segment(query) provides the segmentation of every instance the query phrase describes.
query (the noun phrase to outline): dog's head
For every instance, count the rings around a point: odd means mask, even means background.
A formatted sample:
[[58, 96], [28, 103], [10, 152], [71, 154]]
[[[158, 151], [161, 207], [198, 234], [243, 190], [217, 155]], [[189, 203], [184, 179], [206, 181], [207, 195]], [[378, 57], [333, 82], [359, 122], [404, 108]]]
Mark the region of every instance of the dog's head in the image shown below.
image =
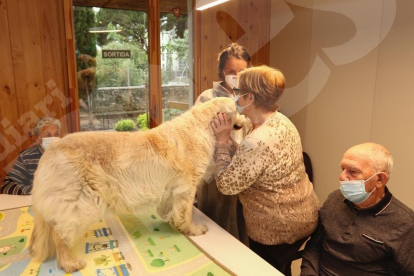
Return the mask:
[[241, 129], [246, 123], [246, 118], [244, 115], [240, 115], [236, 110], [236, 106], [233, 99], [225, 97], [218, 97], [211, 100], [211, 104], [216, 107], [216, 111], [214, 115], [215, 115], [219, 112], [224, 112], [227, 116], [227, 117], [231, 118], [233, 126], [234, 129], [237, 130]]

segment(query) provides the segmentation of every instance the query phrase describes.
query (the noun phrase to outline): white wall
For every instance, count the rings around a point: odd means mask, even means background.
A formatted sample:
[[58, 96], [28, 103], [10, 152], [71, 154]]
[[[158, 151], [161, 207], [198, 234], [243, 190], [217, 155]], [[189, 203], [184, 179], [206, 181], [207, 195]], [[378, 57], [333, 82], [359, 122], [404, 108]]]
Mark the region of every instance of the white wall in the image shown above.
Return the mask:
[[387, 186], [395, 196], [414, 210], [414, 203], [410, 198], [414, 191], [414, 186], [411, 182], [411, 168], [414, 155], [414, 109], [411, 105], [414, 101], [414, 16], [414, 1], [403, 0], [272, 0], [272, 19], [270, 49], [270, 66], [278, 68], [285, 74], [288, 87], [280, 103], [281, 111], [288, 115], [299, 130], [304, 150], [311, 156], [314, 172], [314, 188], [322, 204], [325, 200], [328, 194], [339, 187], [340, 161], [345, 150], [356, 144], [369, 141], [382, 144], [390, 150], [394, 158], [394, 170]]

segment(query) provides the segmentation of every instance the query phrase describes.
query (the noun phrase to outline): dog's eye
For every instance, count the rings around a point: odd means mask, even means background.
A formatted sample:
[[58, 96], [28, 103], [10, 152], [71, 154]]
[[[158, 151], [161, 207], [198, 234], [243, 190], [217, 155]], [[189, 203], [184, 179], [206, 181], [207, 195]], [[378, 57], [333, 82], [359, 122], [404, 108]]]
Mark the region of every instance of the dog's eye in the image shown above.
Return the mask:
[[243, 127], [240, 125], [236, 125], [236, 124], [232, 127], [236, 130], [239, 130]]

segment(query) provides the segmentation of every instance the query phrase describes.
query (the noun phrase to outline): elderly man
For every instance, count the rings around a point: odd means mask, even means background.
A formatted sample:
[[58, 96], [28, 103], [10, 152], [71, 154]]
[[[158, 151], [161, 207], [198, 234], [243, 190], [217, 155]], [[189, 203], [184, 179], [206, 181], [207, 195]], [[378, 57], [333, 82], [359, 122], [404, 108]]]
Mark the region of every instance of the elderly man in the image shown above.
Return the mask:
[[414, 275], [414, 212], [393, 196], [386, 186], [393, 166], [393, 159], [387, 149], [380, 145], [372, 143], [366, 143], [352, 147], [345, 153], [341, 162], [340, 189], [330, 194], [320, 211], [319, 226], [306, 245], [302, 263], [302, 276], [309, 275], [335, 276], [340, 275], [352, 276], [383, 275]]
[[38, 120], [33, 130], [33, 135], [37, 137], [35, 145], [23, 151], [19, 154], [16, 162], [4, 180], [1, 186], [1, 193], [5, 194], [24, 195], [30, 195], [32, 188], [34, 174], [37, 168], [39, 160], [45, 150], [52, 140], [60, 136], [61, 124], [56, 118], [45, 117]]

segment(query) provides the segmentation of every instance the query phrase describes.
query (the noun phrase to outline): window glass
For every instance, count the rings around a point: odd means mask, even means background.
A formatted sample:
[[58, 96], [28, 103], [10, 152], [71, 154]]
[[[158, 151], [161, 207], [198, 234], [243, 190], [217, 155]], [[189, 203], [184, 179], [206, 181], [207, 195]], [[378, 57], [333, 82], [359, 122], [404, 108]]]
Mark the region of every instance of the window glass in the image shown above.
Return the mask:
[[144, 11], [138, 11], [115, 9], [84, 7], [74, 6], [74, 13], [76, 57], [77, 61], [77, 75], [79, 99], [81, 131], [105, 130], [110, 131], [125, 131], [143, 129], [147, 127], [148, 92], [148, 13]]
[[179, 9], [173, 9], [171, 13], [160, 13], [160, 26], [161, 60], [161, 70], [163, 113], [163, 121], [169, 120], [177, 116], [187, 110], [192, 102], [190, 95], [192, 95], [192, 91], [190, 87], [190, 67], [189, 32], [188, 25], [189, 16], [185, 14]]

